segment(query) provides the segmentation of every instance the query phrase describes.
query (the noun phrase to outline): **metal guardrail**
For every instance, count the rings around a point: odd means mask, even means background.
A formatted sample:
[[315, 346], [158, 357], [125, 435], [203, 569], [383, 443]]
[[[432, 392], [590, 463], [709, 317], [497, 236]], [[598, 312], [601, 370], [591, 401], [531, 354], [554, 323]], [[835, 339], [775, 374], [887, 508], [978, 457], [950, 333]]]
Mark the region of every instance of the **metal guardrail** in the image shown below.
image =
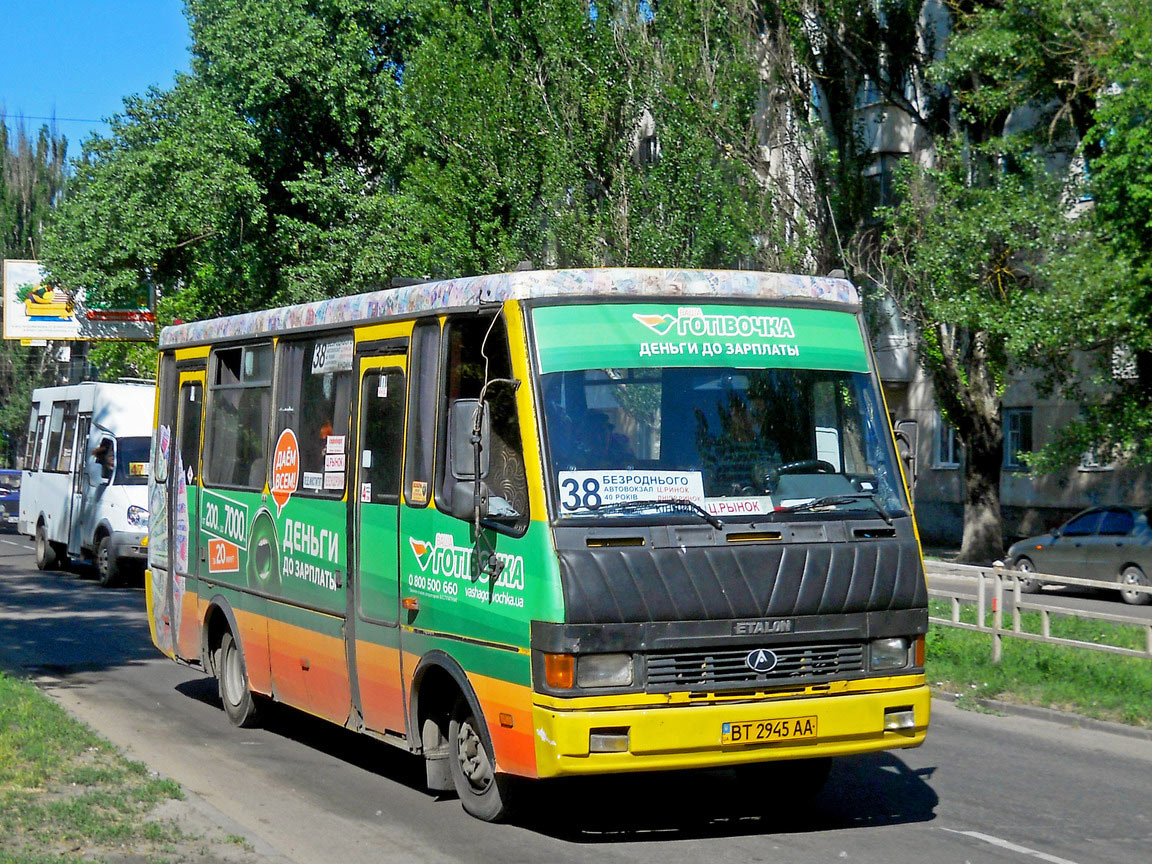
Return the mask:
[[[999, 663], [1002, 658], [1004, 637], [1077, 647], [1128, 656], [1152, 658], [1152, 619], [1074, 609], [1025, 598], [1035, 596], [1022, 593], [1018, 572], [1002, 566], [983, 567], [926, 561], [925, 567], [929, 580], [929, 596], [949, 599], [951, 606], [950, 619], [928, 616], [932, 623], [992, 634], [992, 663]], [[1146, 650], [1141, 650], [1052, 636], [1050, 631], [1052, 614], [1083, 619], [1104, 621], [1143, 628], [1146, 636]], [[977, 594], [974, 598], [953, 590], [933, 587], [930, 580], [934, 576], [974, 580]], [[1110, 586], [1097, 580], [1033, 573], [1028, 576], [1049, 584], [1085, 586], [1099, 589]], [[1025, 632], [1020, 624], [1023, 611], [1035, 611], [1041, 614], [1041, 634]], [[961, 622], [960, 606], [975, 603], [977, 623]], [[1004, 601], [1007, 593], [1012, 597], [1012, 625], [1004, 627]], [[993, 593], [992, 625], [987, 626], [987, 590], [990, 582]], [[1125, 585], [1123, 589], [1152, 594], [1152, 586]]]

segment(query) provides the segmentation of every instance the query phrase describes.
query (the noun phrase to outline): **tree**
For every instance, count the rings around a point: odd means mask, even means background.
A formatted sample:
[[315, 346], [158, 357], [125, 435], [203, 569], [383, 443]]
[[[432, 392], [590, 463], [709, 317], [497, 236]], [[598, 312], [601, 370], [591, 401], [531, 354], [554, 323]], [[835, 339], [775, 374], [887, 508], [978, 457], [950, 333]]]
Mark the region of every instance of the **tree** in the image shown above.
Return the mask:
[[883, 226], [878, 257], [872, 266], [901, 312], [917, 329], [919, 361], [931, 380], [942, 412], [964, 445], [964, 525], [960, 561], [989, 561], [1004, 553], [999, 490], [1004, 446], [1000, 397], [1011, 375], [1038, 362], [1034, 336], [1039, 306], [1066, 299], [1081, 274], [1064, 262], [1075, 254], [1088, 254], [1094, 242], [1085, 225], [1070, 219], [1062, 205], [1065, 182], [1051, 174], [1039, 159], [1021, 156], [1018, 169], [990, 173], [981, 184], [971, 182], [972, 157], [956, 148], [945, 148], [933, 169], [907, 165], [898, 184], [899, 205], [882, 211]]
[[[402, 0], [191, 0], [187, 6], [193, 37], [193, 70], [172, 89], [129, 99], [109, 138], [89, 141], [47, 255], [50, 274], [61, 285], [130, 297], [147, 288], [159, 293], [161, 320], [173, 317], [178, 296], [188, 318], [349, 293], [388, 284], [395, 277], [440, 277], [512, 268], [525, 258], [541, 265], [724, 265], [802, 261], [795, 238], [766, 229], [777, 195], [747, 155], [756, 148], [758, 66], [742, 54], [759, 21], [748, 6], [733, 26], [711, 17], [720, 4], [654, 6], [629, 0], [597, 4], [525, 4], [517, 0], [441, 0], [415, 8]], [[710, 88], [683, 108], [679, 96], [694, 86], [695, 47], [707, 30], [717, 51], [704, 59]], [[648, 130], [661, 145], [640, 156]]]
[[1097, 380], [1104, 397], [1089, 398], [1079, 419], [1060, 431], [1055, 444], [1042, 453], [1037, 465], [1049, 470], [1078, 460], [1083, 452], [1094, 451], [1103, 462], [1123, 458], [1135, 464], [1152, 465], [1152, 265], [1147, 254], [1152, 245], [1152, 134], [1146, 121], [1152, 112], [1152, 10], [1137, 0], [1116, 0], [1107, 6], [1115, 37], [1108, 50], [1092, 56], [1096, 80], [1101, 83], [1084, 147], [1089, 160], [1093, 226], [1107, 248], [1097, 262], [1090, 262], [1093, 290], [1081, 299], [1076, 316], [1049, 315], [1054, 324], [1045, 330], [1048, 340], [1095, 349], [1101, 361]]
[[[11, 142], [6, 115], [0, 110], [0, 259], [37, 259], [42, 251], [42, 238], [45, 222], [64, 194], [67, 140], [46, 126], [42, 126], [34, 138], [30, 137], [22, 123], [16, 125], [15, 148]], [[0, 459], [5, 466], [16, 466], [25, 437], [33, 389], [43, 383], [54, 370], [50, 352], [41, 348], [24, 347], [17, 342], [5, 340], [0, 348]]]
[[1093, 105], [1102, 80], [1095, 59], [1114, 43], [1114, 22], [1107, 9], [1059, 0], [951, 0], [952, 32], [944, 53], [925, 69], [925, 80], [953, 99], [955, 119], [934, 131], [934, 146], [920, 166], [909, 167], [898, 189], [898, 204], [881, 212], [882, 228], [861, 230], [853, 246], [865, 250], [865, 269], [915, 325], [918, 359], [932, 381], [939, 404], [965, 449], [965, 510], [961, 560], [985, 561], [1003, 553], [999, 492], [1003, 445], [1000, 398], [1008, 376], [1027, 368], [1039, 369], [1052, 387], [1072, 384], [1066, 351], [1085, 342], [1070, 339], [1078, 328], [1075, 302], [1102, 299], [1116, 284], [1091, 272], [1104, 256], [1090, 218], [1076, 219], [1073, 205], [1085, 188], [1074, 167], [1077, 150], [1091, 124]]

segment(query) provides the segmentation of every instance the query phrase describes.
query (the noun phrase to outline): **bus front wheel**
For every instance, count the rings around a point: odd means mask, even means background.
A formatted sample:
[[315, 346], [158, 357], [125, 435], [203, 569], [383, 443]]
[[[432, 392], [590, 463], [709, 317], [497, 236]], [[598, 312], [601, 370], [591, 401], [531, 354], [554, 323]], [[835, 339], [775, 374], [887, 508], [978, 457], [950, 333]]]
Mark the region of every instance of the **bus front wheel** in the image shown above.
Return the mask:
[[258, 705], [248, 686], [245, 668], [241, 651], [231, 632], [227, 630], [222, 637], [215, 664], [220, 696], [225, 711], [232, 724], [239, 727], [249, 727], [255, 725], [258, 719]]
[[453, 711], [449, 725], [450, 768], [455, 789], [466, 812], [484, 821], [499, 822], [506, 818], [509, 812], [511, 778], [494, 771], [494, 757], [484, 742], [481, 724], [465, 700], [460, 698]]
[[120, 563], [113, 553], [110, 536], [106, 534], [99, 539], [95, 557], [98, 581], [102, 587], [112, 587], [119, 583], [121, 575]]

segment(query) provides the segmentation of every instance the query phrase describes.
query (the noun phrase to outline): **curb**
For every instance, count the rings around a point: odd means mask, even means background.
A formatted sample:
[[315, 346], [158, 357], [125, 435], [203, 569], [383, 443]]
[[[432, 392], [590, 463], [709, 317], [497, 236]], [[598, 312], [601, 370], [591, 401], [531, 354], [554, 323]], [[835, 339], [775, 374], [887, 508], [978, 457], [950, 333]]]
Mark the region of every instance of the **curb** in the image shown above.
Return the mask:
[[[1043, 707], [1017, 704], [982, 698], [972, 700], [980, 707], [1005, 714], [1049, 721], [1066, 727], [1088, 729], [1146, 741], [1152, 742], [1152, 730], [1120, 723], [1089, 718], [1078, 714]], [[932, 690], [932, 698], [954, 704], [958, 702], [961, 694]]]

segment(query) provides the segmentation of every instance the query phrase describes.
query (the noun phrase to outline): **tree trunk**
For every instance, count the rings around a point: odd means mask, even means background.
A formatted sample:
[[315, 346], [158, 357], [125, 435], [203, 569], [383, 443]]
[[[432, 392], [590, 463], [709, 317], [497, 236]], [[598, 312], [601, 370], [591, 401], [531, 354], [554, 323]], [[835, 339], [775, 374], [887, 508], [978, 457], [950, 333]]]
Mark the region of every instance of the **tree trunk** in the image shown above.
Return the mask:
[[1002, 519], [1000, 505], [1000, 486], [1002, 451], [1002, 437], [998, 435], [976, 435], [968, 443], [965, 464], [965, 489], [962, 546], [957, 560], [964, 563], [987, 564], [1002, 557], [1004, 553]]
[[945, 410], [964, 447], [964, 508], [962, 541], [958, 562], [986, 564], [1003, 556], [1003, 534], [999, 492], [1003, 454], [1003, 432], [999, 395], [989, 361], [989, 335], [984, 331], [967, 331], [941, 322], [936, 325], [939, 353], [937, 361], [926, 364], [934, 385], [938, 401]]

